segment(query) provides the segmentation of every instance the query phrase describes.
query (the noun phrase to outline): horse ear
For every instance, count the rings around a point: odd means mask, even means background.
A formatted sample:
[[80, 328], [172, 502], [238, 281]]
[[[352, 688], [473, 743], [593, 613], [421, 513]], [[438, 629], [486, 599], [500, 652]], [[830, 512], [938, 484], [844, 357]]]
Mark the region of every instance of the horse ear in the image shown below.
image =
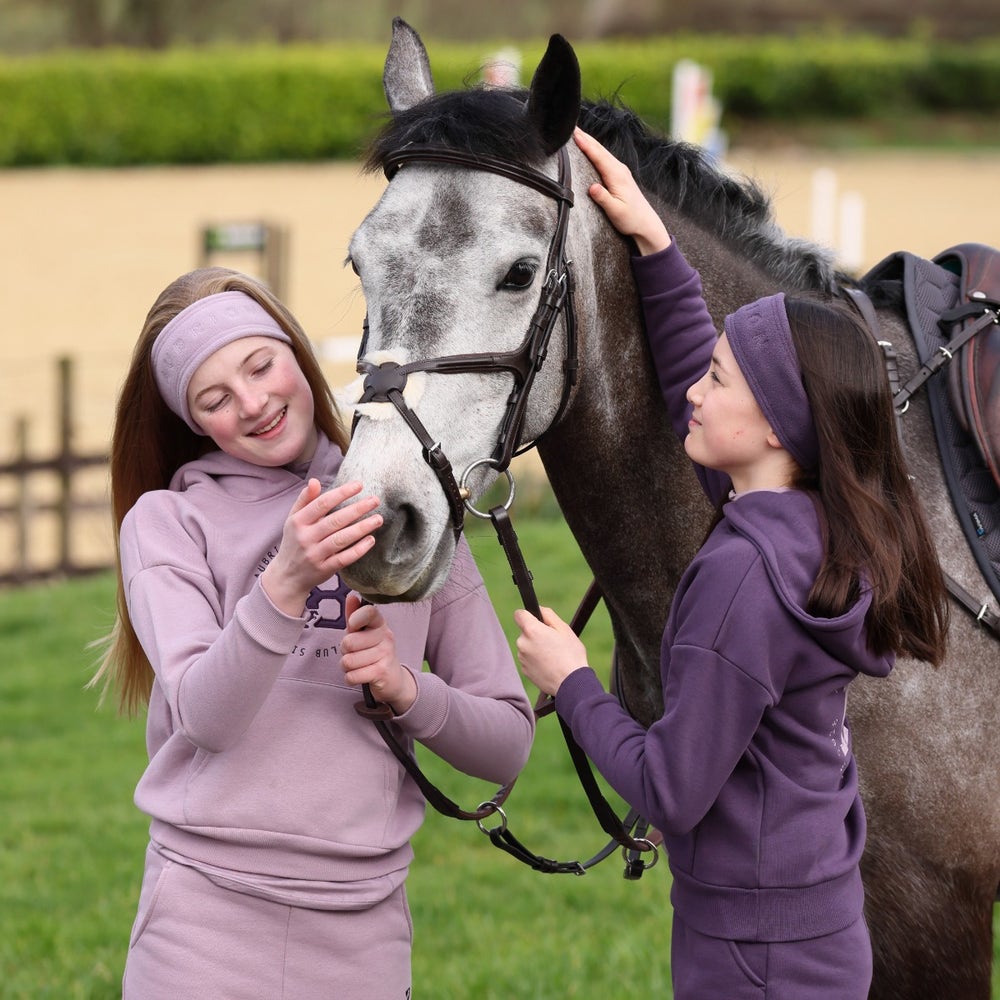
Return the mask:
[[550, 39], [547, 49], [538, 66], [531, 82], [526, 112], [529, 122], [541, 136], [546, 153], [551, 155], [569, 140], [577, 123], [581, 99], [581, 82], [579, 65], [574, 50], [562, 35], [554, 34]]
[[394, 112], [403, 111], [434, 95], [434, 86], [427, 52], [417, 32], [400, 17], [394, 17], [392, 24], [392, 38], [383, 73], [383, 86], [390, 109]]

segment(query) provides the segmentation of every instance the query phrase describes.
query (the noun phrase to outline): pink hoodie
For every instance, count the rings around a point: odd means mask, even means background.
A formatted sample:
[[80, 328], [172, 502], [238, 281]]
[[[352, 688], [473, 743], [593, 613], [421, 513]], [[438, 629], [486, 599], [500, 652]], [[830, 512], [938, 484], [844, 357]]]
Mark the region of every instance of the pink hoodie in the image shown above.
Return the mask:
[[[316, 888], [330, 906], [364, 905], [384, 897], [402, 881], [413, 853], [408, 842], [423, 818], [423, 798], [370, 724], [353, 710], [362, 693], [346, 684], [338, 661], [346, 590], [335, 577], [312, 593], [306, 618], [290, 618], [271, 605], [258, 578], [277, 550], [287, 513], [304, 482], [290, 470], [257, 467], [215, 451], [177, 471], [170, 489], [144, 494], [122, 522], [122, 569], [131, 620], [156, 674], [146, 722], [149, 765], [136, 788], [135, 803], [152, 817], [151, 840], [169, 856], [250, 887], [288, 883], [292, 889]], [[533, 716], [508, 645], [464, 538], [445, 586], [429, 601], [383, 606], [401, 658], [418, 680], [418, 698], [395, 722], [408, 741], [418, 741], [461, 771], [500, 785], [514, 777], [526, 761], [533, 736]], [[306, 475], [330, 484], [341, 462], [341, 451], [323, 437]]]

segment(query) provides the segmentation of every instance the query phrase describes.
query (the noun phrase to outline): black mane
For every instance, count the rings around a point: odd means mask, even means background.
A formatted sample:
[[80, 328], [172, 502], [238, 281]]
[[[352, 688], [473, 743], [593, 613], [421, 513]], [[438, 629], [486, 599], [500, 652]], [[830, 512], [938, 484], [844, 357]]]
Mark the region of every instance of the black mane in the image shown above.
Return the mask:
[[[731, 177], [718, 169], [699, 146], [670, 140], [651, 132], [636, 114], [616, 101], [583, 101], [578, 123], [630, 168], [643, 189], [664, 204], [709, 231], [791, 289], [830, 291], [841, 276], [835, 272], [828, 252], [807, 241], [789, 238], [775, 223], [770, 200], [752, 179]], [[537, 166], [547, 157], [536, 133], [525, 126], [524, 111], [528, 91], [479, 87], [439, 94], [393, 116], [373, 142], [364, 163], [368, 171], [382, 170], [393, 152], [409, 144], [438, 145]]]

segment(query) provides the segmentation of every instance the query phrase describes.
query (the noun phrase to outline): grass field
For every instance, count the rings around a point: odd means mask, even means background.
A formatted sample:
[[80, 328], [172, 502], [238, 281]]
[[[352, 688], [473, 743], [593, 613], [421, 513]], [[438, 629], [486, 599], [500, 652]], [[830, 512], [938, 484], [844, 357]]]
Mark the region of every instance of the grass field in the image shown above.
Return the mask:
[[[137, 899], [147, 823], [130, 799], [145, 760], [142, 722], [123, 720], [83, 687], [93, 667], [87, 645], [110, 627], [114, 580], [106, 577], [8, 592], [0, 598], [0, 996], [6, 1000], [108, 1000], [117, 996], [126, 943]], [[617, 854], [583, 877], [539, 875], [493, 847], [475, 826], [430, 814], [418, 838], [409, 891], [416, 932], [414, 963], [415, 995], [427, 998], [605, 998], [632, 993], [669, 996], [669, 881], [664, 862], [637, 882], [625, 882]], [[557, 859], [589, 858], [606, 841], [579, 787], [553, 717], [542, 721], [532, 759], [507, 804], [511, 829], [533, 851]], [[543, 518], [516, 525], [544, 602], [569, 615], [590, 577], [560, 521]], [[470, 538], [506, 627], [519, 602], [494, 534], [488, 527]], [[492, 795], [493, 788], [435, 766], [429, 758], [426, 769], [451, 797], [469, 807]], [[596, 663], [610, 660], [608, 623], [599, 614], [588, 631]]]
[[[0, 599], [0, 997], [9, 1000], [106, 1000], [117, 996], [125, 948], [137, 898], [147, 824], [130, 800], [145, 761], [142, 722], [122, 720], [82, 687], [93, 669], [87, 644], [108, 629], [113, 601], [113, 580], [106, 577], [4, 593]], [[663, 862], [637, 882], [624, 881], [617, 854], [583, 877], [538, 875], [494, 848], [475, 826], [430, 814], [417, 839], [409, 892], [416, 930], [414, 961], [414, 996], [436, 1000], [558, 998], [669, 997], [669, 877]], [[535, 852], [557, 859], [589, 858], [607, 839], [593, 820], [566, 753], [554, 718], [542, 720], [531, 760], [507, 804], [511, 830]], [[539, 518], [520, 521], [516, 526], [543, 602], [569, 615], [590, 578], [561, 520]], [[474, 527], [470, 540], [505, 627], [519, 601], [491, 529]], [[427, 761], [427, 770], [451, 797], [470, 807], [494, 791]], [[609, 662], [611, 644], [607, 621], [600, 613], [586, 633], [594, 665]]]

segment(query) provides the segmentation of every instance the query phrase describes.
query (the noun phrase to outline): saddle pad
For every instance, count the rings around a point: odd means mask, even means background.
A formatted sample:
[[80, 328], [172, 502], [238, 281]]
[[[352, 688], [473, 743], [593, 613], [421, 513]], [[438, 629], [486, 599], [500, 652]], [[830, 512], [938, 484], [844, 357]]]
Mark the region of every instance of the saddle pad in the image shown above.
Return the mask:
[[[972, 553], [994, 597], [1000, 602], [1000, 492], [971, 434], [950, 403], [947, 380], [940, 373], [923, 385], [927, 395], [940, 457], [952, 503]], [[961, 297], [960, 280], [957, 274], [933, 262], [905, 252], [899, 252], [885, 259], [862, 279], [863, 287], [885, 282], [902, 287], [908, 326], [922, 364], [950, 340], [937, 324], [940, 316], [957, 305]], [[905, 435], [905, 415], [902, 419]]]

